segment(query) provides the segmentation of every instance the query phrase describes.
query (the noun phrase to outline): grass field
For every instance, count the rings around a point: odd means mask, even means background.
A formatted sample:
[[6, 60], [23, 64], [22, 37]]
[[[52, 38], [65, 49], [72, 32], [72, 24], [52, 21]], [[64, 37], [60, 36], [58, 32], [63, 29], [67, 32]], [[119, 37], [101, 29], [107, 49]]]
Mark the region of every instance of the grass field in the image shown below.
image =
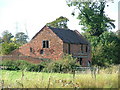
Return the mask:
[[116, 73], [109, 74], [101, 73], [96, 75], [96, 78], [93, 78], [91, 74], [76, 74], [74, 78], [73, 75], [74, 74], [68, 74], [52, 73], [35, 72], [27, 72], [17, 71], [13, 71], [1, 70], [1, 72], [0, 79], [1, 77], [0, 83], [0, 87], [7, 88], [76, 88], [74, 87], [79, 88], [118, 88], [118, 74]]

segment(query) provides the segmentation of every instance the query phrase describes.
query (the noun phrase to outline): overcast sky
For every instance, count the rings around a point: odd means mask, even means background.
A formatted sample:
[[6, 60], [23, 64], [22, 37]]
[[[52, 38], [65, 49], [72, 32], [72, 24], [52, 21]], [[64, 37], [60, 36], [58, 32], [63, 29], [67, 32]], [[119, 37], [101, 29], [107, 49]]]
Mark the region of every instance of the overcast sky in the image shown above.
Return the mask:
[[[66, 17], [70, 20], [68, 24], [68, 27], [73, 30], [75, 30], [75, 29], [81, 32], [81, 26], [79, 25], [78, 24], [79, 21], [74, 17], [71, 14], [71, 13], [73, 9], [67, 6], [66, 1], [64, 0], [0, 0], [0, 35], [3, 31], [7, 30], [13, 34], [14, 35], [16, 33], [21, 31], [26, 33], [26, 29], [27, 29], [29, 37], [31, 38], [47, 23], [52, 21], [61, 16], [65, 16]], [[112, 19], [116, 20], [115, 24], [116, 26], [116, 27], [113, 31], [119, 30], [118, 29], [118, 1], [120, 1], [120, 0], [114, 0], [114, 3], [108, 2], [109, 7], [106, 7], [105, 12], [106, 10], [106, 15], [107, 15]], [[111, 0], [107, 0], [109, 1]]]

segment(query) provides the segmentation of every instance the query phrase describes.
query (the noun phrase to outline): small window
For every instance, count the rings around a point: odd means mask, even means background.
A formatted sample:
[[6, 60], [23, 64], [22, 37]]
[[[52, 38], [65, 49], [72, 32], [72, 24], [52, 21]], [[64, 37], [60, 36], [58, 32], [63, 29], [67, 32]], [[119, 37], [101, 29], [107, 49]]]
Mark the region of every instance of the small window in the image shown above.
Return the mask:
[[49, 48], [49, 41], [48, 40], [44, 40], [43, 43], [43, 48]]
[[81, 45], [81, 51], [83, 54], [83, 45]]
[[45, 52], [42, 50], [40, 50], [40, 54], [43, 54]]
[[30, 46], [30, 52], [33, 52], [33, 50]]

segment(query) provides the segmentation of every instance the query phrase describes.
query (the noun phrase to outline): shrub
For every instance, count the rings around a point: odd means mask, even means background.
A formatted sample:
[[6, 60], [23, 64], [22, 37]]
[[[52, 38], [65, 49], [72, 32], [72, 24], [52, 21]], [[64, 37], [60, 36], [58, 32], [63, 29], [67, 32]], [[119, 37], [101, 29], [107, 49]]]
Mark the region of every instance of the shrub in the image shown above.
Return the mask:
[[65, 55], [61, 60], [55, 61], [48, 61], [50, 60], [46, 61], [43, 61], [39, 64], [32, 64], [26, 61], [22, 60], [18, 60], [14, 61], [10, 60], [6, 60], [1, 63], [2, 66], [7, 66], [7, 70], [23, 70], [30, 71], [41, 72], [39, 71], [48, 72], [59, 72], [57, 73], [61, 72], [65, 73], [72, 72], [73, 69], [78, 66], [76, 63], [76, 59], [74, 58], [70, 55]]
[[27, 71], [33, 71], [38, 72], [43, 71], [41, 70], [45, 67], [40, 64], [37, 65], [33, 64], [32, 64], [27, 67]]
[[7, 68], [5, 69], [10, 70], [20, 70], [33, 71], [39, 72], [40, 71], [44, 68], [44, 65], [40, 64], [32, 64], [24, 60], [15, 60], [17, 61], [9, 60], [3, 60], [5, 61], [1, 61], [0, 64], [2, 66], [6, 66]]
[[61, 59], [63, 60], [54, 61], [48, 64], [49, 65], [42, 70], [45, 72], [62, 72], [67, 73], [68, 72], [72, 72], [73, 69], [78, 66], [76, 63], [76, 59], [74, 58], [70, 55], [66, 55]]
[[15, 43], [4, 43], [0, 46], [2, 46], [1, 53], [6, 55], [10, 53], [12, 51], [19, 47], [21, 45], [19, 45]]
[[1, 66], [6, 66], [7, 68], [5, 69], [10, 70], [20, 70], [17, 65], [15, 61], [9, 60], [4, 60], [6, 61], [1, 61]]

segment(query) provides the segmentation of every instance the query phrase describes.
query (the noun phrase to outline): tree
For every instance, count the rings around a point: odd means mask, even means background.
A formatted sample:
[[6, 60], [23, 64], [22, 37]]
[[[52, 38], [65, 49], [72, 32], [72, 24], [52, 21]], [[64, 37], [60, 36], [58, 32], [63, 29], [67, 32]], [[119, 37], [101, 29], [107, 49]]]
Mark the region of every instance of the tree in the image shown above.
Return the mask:
[[77, 20], [78, 19], [80, 20], [79, 24], [82, 25], [83, 25], [82, 31], [83, 30], [86, 32], [90, 33], [90, 35], [94, 36], [98, 36], [102, 34], [104, 32], [110, 29], [115, 28], [115, 25], [112, 23], [115, 21], [106, 16], [104, 10], [106, 5], [106, 1], [104, 0], [101, 2], [80, 2], [77, 0], [72, 1], [68, 0], [67, 1], [68, 6], [75, 6], [74, 12], [71, 14], [74, 15], [78, 12]]
[[16, 44], [11, 42], [12, 43], [5, 43], [7, 42], [3, 43], [2, 43], [1, 47], [2, 45], [1, 54], [6, 55], [10, 53], [12, 51], [18, 48], [20, 45]]
[[3, 42], [2, 37], [0, 37], [0, 44]]
[[1, 51], [0, 49], [0, 54], [1, 54], [5, 55], [4, 54], [6, 55], [10, 53], [12, 51], [16, 49], [22, 45], [22, 44], [27, 43], [28, 36], [26, 35], [22, 32], [17, 33], [15, 36], [15, 37], [9, 32], [8, 31], [4, 31], [2, 34], [2, 38], [0, 38], [1, 48], [0, 46]]
[[120, 30], [117, 30], [116, 33], [119, 39], [120, 39]]
[[120, 40], [115, 33], [106, 31], [107, 32], [102, 33], [99, 37], [94, 36], [90, 36], [90, 34], [88, 33], [83, 33], [84, 36], [91, 42], [92, 50], [92, 61], [93, 65], [104, 66], [108, 66], [112, 64], [119, 64], [120, 62], [119, 57], [120, 59], [120, 54], [119, 56], [120, 50]]
[[11, 38], [15, 37], [9, 32], [7, 31], [9, 30], [7, 30], [3, 32], [2, 35], [2, 41], [6, 43], [7, 43], [11, 42]]
[[24, 35], [26, 34], [22, 32], [18, 32], [15, 36], [16, 40], [16, 43], [23, 44], [27, 43], [28, 36], [26, 35]]
[[56, 27], [54, 28], [59, 28], [68, 29], [67, 23], [69, 20], [65, 17], [62, 16], [60, 17], [55, 20], [51, 22], [46, 24], [47, 26]]

